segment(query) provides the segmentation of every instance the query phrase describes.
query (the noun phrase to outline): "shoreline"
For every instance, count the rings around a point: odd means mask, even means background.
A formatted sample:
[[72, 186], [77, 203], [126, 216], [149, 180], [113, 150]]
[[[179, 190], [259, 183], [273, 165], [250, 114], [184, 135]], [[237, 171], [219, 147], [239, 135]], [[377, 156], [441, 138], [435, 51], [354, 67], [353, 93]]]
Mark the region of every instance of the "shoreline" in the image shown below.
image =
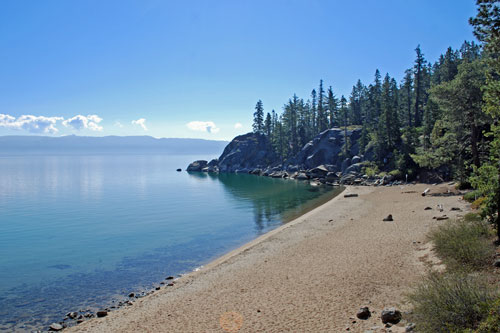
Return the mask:
[[[284, 299], [292, 302], [284, 307], [304, 316], [303, 309], [297, 308], [296, 300], [304, 301], [304, 297], [322, 298], [322, 294], [314, 289], [312, 294], [298, 295], [280, 280], [276, 281], [271, 274], [283, 275], [283, 271], [293, 272], [295, 267], [303, 274], [308, 274], [305, 281], [318, 283], [322, 292], [327, 291], [335, 296], [345, 290], [323, 289], [324, 285], [329, 285], [333, 282], [314, 271], [326, 271], [335, 277], [339, 273], [330, 267], [318, 265], [323, 263], [343, 265], [347, 273], [357, 275], [361, 267], [345, 265], [348, 258], [335, 257], [336, 253], [324, 245], [324, 233], [337, 238], [337, 243], [344, 241], [339, 232], [348, 231], [354, 220], [371, 220], [370, 211], [382, 208], [375, 201], [388, 195], [409, 196], [422, 202], [436, 201], [436, 197], [420, 197], [420, 188], [428, 185], [409, 185], [404, 186], [382, 187], [349, 186], [335, 197], [287, 223], [262, 235], [238, 248], [175, 280], [173, 286], [164, 287], [150, 295], [135, 300], [134, 304], [109, 313], [106, 317], [93, 319], [64, 330], [74, 332], [91, 332], [134, 331], [138, 329], [146, 331], [221, 331], [221, 315], [234, 310], [244, 318], [241, 331], [251, 331], [258, 326], [284, 329], [316, 329], [346, 328], [360, 306], [372, 304], [372, 298], [354, 294], [358, 298], [357, 305], [343, 306], [351, 315], [344, 314], [345, 319], [340, 326], [336, 321], [318, 319], [316, 324], [303, 319], [298, 321], [288, 317], [284, 320], [279, 314], [282, 303], [274, 304], [273, 297], [281, 299], [283, 293], [290, 294]], [[428, 231], [428, 227], [424, 226], [417, 235], [412, 235], [413, 243], [408, 244], [411, 250], [409, 270], [418, 275], [422, 270], [424, 260], [415, 256], [416, 242], [424, 244], [423, 230]], [[311, 255], [312, 266], [305, 270], [288, 262], [298, 261], [303, 265], [308, 265], [298, 256], [288, 256], [285, 252], [295, 253], [302, 249], [304, 253]], [[439, 197], [438, 200], [459, 205], [465, 211], [465, 203], [458, 202], [457, 197]], [[360, 252], [353, 246], [353, 257], [367, 263], [366, 253]], [[380, 222], [383, 216], [376, 216], [382, 228], [399, 225], [396, 212], [394, 223]], [[277, 311], [278, 318], [258, 320], [265, 313]], [[260, 309], [248, 312], [249, 304], [263, 303]], [[306, 302], [308, 307], [318, 308], [317, 300]], [[358, 198], [343, 198], [348, 193], [359, 193]], [[234, 294], [243, 293], [249, 300], [244, 302]], [[249, 292], [256, 289], [269, 289], [265, 294]], [[354, 296], [349, 294], [339, 298], [345, 303]], [[253, 288], [256, 276], [261, 276], [262, 280]], [[296, 285], [287, 273], [284, 280]], [[382, 290], [379, 282], [374, 280], [376, 290]], [[369, 233], [356, 238], [370, 237], [370, 231], [363, 228]], [[428, 257], [430, 250], [420, 250]], [[344, 253], [346, 248], [335, 244]], [[404, 285], [403, 291], [407, 289], [408, 284], [398, 281]], [[421, 208], [420, 214], [430, 214]], [[318, 247], [326, 253], [317, 253]], [[350, 283], [343, 287], [353, 289]], [[276, 289], [282, 289], [282, 293], [276, 294]], [[328, 305], [338, 308], [339, 303]], [[458, 212], [446, 212], [450, 216]], [[395, 293], [401, 297], [401, 289]], [[399, 301], [387, 305], [398, 305]], [[404, 192], [404, 188], [414, 190]], [[207, 303], [212, 305], [207, 309]], [[191, 317], [185, 312], [191, 312]], [[213, 312], [218, 314], [206, 315]]]

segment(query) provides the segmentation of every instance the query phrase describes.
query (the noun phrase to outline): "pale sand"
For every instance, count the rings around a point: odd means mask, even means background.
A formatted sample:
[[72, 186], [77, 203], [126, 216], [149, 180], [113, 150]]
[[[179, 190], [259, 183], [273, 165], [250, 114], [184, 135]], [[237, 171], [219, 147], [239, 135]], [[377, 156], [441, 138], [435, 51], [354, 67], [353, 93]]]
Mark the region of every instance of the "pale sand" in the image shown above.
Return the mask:
[[[421, 196], [421, 192], [428, 186], [432, 192], [447, 185], [430, 186], [420, 185], [384, 187], [348, 187], [344, 193], [316, 209], [236, 250], [202, 268], [177, 280], [174, 287], [165, 287], [152, 295], [136, 301], [134, 305], [110, 313], [107, 317], [94, 319], [69, 329], [69, 332], [223, 332], [220, 322], [226, 312], [236, 312], [235, 321], [222, 321], [227, 328], [243, 323], [239, 332], [343, 332], [348, 326], [351, 332], [362, 332], [378, 325], [376, 332], [383, 331], [379, 315], [384, 307], [395, 306], [403, 310], [408, 308], [403, 297], [427, 270], [432, 257], [425, 236], [431, 227], [439, 223], [431, 217], [446, 214], [451, 217], [464, 214], [468, 206], [457, 196], [441, 197]], [[363, 321], [355, 318], [358, 308], [365, 305], [375, 312], [369, 320]], [[360, 197], [344, 198], [345, 193], [358, 193]], [[381, 221], [389, 214], [393, 214], [394, 222]], [[439, 213], [436, 204], [444, 204], [444, 213]], [[450, 207], [459, 207], [464, 211], [450, 211]], [[404, 328], [393, 327], [393, 332]], [[433, 210], [423, 210], [428, 205]]]

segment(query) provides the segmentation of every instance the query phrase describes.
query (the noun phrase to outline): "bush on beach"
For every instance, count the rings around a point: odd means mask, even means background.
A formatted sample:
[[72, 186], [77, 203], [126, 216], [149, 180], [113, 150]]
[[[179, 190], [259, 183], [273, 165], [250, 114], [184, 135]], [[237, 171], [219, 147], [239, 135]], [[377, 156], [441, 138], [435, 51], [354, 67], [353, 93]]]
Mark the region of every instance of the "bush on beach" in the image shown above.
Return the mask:
[[436, 253], [443, 261], [449, 269], [456, 270], [466, 270], [481, 269], [490, 263], [493, 257], [495, 249], [493, 244], [490, 239], [491, 230], [488, 224], [482, 220], [477, 214], [468, 214], [462, 219], [454, 221], [449, 221], [431, 231], [429, 238], [433, 241]]
[[408, 296], [414, 307], [411, 319], [415, 322], [419, 332], [467, 332], [467, 329], [476, 329], [482, 320], [486, 318], [488, 310], [493, 303], [495, 296], [491, 287], [478, 276], [459, 272], [452, 273], [432, 273]]

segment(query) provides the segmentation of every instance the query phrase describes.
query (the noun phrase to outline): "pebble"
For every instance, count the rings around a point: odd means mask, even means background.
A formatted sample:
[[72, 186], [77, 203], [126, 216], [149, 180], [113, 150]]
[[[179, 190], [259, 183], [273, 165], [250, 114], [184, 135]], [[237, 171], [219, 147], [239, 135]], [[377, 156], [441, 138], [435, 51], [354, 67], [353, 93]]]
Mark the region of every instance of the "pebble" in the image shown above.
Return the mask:
[[97, 313], [97, 317], [99, 318], [104, 317], [108, 315], [108, 312], [104, 310], [99, 311]]
[[61, 324], [57, 323], [52, 323], [49, 327], [50, 331], [59, 331], [63, 330], [64, 327]]

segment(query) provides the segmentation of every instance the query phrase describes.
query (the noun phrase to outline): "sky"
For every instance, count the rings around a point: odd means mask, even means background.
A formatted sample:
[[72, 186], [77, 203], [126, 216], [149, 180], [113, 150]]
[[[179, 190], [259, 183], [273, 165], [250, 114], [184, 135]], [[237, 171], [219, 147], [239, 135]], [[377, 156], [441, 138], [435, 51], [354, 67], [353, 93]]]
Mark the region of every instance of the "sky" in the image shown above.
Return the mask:
[[322, 78], [326, 87], [331, 86], [337, 96], [348, 95], [358, 79], [366, 84], [370, 83], [377, 68], [401, 81], [405, 69], [412, 67], [416, 47], [419, 43], [427, 60], [434, 62], [448, 47], [459, 48], [464, 40], [474, 40], [468, 18], [475, 15], [475, 1], [469, 0], [208, 0], [173, 1], [161, 0], [1, 0], [0, 5], [0, 135], [150, 135], [156, 137], [197, 138], [227, 140], [250, 131], [255, 104], [259, 98], [263, 101], [265, 112], [281, 112], [284, 104], [295, 94], [306, 99]]

